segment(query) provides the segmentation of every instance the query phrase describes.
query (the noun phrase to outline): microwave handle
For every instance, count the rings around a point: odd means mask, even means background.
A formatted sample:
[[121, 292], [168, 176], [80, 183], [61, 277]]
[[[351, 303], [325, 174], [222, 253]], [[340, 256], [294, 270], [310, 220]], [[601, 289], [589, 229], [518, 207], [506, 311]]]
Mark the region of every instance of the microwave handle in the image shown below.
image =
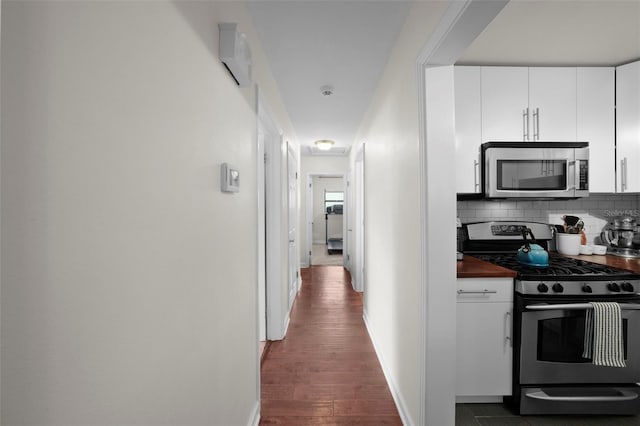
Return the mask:
[[[568, 161], [567, 183], [567, 190], [577, 190], [577, 183], [579, 180], [579, 165], [578, 167], [579, 160]], [[573, 167], [573, 172], [570, 171], [571, 167]]]

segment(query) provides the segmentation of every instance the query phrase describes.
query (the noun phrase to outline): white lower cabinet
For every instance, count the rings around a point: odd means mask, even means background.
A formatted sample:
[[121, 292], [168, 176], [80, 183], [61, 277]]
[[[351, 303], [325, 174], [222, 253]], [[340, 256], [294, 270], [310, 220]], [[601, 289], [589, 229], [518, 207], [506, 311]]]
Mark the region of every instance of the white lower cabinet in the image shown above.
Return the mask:
[[512, 387], [512, 340], [513, 278], [465, 278], [457, 280], [457, 349], [456, 394], [458, 402], [488, 402], [500, 400], [502, 395], [511, 395]]

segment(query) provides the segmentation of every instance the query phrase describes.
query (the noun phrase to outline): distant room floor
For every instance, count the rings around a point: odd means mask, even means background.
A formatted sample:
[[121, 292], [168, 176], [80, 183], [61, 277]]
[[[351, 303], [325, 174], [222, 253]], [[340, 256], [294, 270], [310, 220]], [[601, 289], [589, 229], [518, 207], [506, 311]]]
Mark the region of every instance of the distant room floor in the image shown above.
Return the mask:
[[336, 254], [328, 254], [327, 250], [327, 246], [324, 244], [313, 244], [312, 249], [311, 265], [343, 265], [343, 257], [342, 253]]

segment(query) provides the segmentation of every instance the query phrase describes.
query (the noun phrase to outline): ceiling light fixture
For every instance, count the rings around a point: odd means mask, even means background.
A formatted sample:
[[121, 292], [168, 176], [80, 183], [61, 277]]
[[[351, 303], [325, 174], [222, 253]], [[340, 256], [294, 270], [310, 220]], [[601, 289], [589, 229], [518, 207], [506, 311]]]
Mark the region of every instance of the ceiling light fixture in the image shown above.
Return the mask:
[[327, 151], [331, 149], [335, 142], [331, 140], [318, 140], [314, 142], [318, 150]]

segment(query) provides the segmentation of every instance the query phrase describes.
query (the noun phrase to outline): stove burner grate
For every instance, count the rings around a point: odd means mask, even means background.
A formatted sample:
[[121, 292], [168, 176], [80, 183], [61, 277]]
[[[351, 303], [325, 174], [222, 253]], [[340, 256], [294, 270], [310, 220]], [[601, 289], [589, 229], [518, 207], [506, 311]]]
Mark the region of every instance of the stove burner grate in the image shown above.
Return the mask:
[[616, 278], [634, 274], [631, 272], [595, 263], [577, 259], [562, 257], [555, 254], [550, 254], [548, 267], [534, 267], [521, 264], [517, 260], [517, 255], [513, 254], [473, 254], [473, 256], [486, 261], [516, 271], [519, 277], [533, 276], [538, 278], [551, 277], [560, 277], [578, 280], [583, 279], [597, 279]]

